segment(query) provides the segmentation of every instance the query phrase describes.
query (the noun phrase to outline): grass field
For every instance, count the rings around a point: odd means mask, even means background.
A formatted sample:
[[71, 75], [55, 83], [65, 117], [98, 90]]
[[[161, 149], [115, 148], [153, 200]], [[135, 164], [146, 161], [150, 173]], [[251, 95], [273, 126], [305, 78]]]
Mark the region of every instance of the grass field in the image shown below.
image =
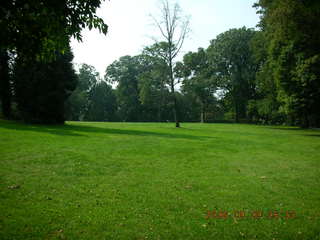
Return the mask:
[[4, 121], [0, 121], [0, 239], [261, 239], [265, 240], [320, 239], [320, 131], [283, 127], [228, 124], [182, 124], [182, 129], [174, 129], [173, 124], [141, 123], [87, 123], [69, 122], [64, 126], [32, 126]]

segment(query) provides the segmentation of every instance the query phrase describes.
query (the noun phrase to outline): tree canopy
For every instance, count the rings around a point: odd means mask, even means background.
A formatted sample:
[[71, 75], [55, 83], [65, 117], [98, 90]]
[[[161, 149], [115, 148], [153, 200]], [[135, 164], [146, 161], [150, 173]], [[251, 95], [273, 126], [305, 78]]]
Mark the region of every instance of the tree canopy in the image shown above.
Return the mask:
[[[66, 100], [64, 93], [54, 94], [50, 91], [56, 91], [56, 89], [49, 88], [50, 84], [45, 82], [51, 82], [58, 75], [51, 69], [57, 67], [57, 71], [67, 71], [58, 73], [61, 75], [69, 76], [74, 69], [66, 62], [66, 68], [61, 68], [60, 63], [65, 57], [67, 60], [71, 52], [69, 45], [70, 38], [73, 37], [81, 41], [81, 30], [86, 27], [90, 28], [96, 28], [106, 35], [108, 27], [101, 18], [96, 15], [96, 10], [101, 4], [101, 0], [90, 0], [86, 1], [70, 0], [61, 0], [53, 1], [43, 0], [39, 1], [31, 0], [21, 0], [19, 1], [1, 1], [0, 6], [0, 26], [1, 30], [0, 37], [0, 95], [2, 111], [5, 117], [11, 118], [11, 103], [14, 94], [22, 116], [29, 121], [44, 122], [49, 122], [48, 117], [43, 109], [37, 109], [32, 99], [26, 96], [32, 96], [34, 91], [41, 92], [35, 96], [41, 96], [41, 102], [48, 106], [51, 102], [50, 98], [51, 94], [62, 97], [56, 100], [59, 102]], [[73, 80], [61, 77], [58, 81], [64, 79], [65, 83], [61, 83], [56, 82], [57, 89], [74, 89], [74, 87], [60, 87], [63, 85], [67, 86]], [[62, 106], [50, 117], [58, 117], [49, 121], [54, 122], [61, 122], [63, 118], [61, 112]], [[11, 77], [9, 66], [9, 61], [16, 61], [15, 79]], [[36, 74], [29, 73], [32, 68]], [[29, 90], [29, 93], [23, 93], [22, 88], [26, 91]]]

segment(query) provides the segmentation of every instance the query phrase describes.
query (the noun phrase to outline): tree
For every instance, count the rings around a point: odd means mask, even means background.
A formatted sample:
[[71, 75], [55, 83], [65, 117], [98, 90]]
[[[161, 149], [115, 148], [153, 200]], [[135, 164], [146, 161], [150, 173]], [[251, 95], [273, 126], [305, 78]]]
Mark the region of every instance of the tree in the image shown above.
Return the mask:
[[268, 60], [267, 64], [271, 65], [271, 75], [275, 82], [277, 87], [277, 99], [281, 102], [280, 111], [284, 113], [292, 124], [298, 124], [303, 127], [316, 126], [320, 126], [320, 112], [318, 104], [320, 100], [320, 48], [319, 44], [320, 40], [320, 5], [319, 1], [313, 0], [308, 1], [282, 0], [261, 0], [255, 5], [258, 9], [258, 13], [262, 14], [260, 25], [268, 43], [267, 48], [267, 56]]
[[106, 83], [105, 81], [101, 80], [93, 85], [90, 90], [89, 95], [88, 108], [83, 120], [90, 121], [112, 121], [116, 120], [116, 113], [117, 107], [116, 96], [114, 91], [111, 86]]
[[144, 121], [156, 121], [160, 122], [164, 120], [167, 120], [172, 118], [170, 114], [168, 114], [168, 110], [170, 94], [168, 90], [169, 79], [168, 74], [168, 69], [166, 63], [161, 56], [164, 50], [162, 46], [163, 43], [157, 43], [143, 49], [143, 53], [140, 55], [141, 63], [144, 67], [143, 68], [143, 72], [140, 73], [138, 78], [139, 96], [140, 102], [142, 103], [142, 107], [144, 114]]
[[9, 70], [9, 58], [8, 53], [5, 49], [0, 49], [0, 99], [2, 112], [4, 116], [9, 118], [11, 115], [11, 103], [12, 93], [10, 81]]
[[85, 114], [87, 110], [88, 100], [88, 94], [86, 91], [82, 91], [77, 87], [72, 93], [70, 97], [67, 99], [66, 104], [66, 120], [73, 121], [78, 121], [83, 120]]
[[78, 73], [79, 78], [79, 82], [78, 87], [81, 91], [85, 91], [87, 92], [97, 83], [99, 78], [99, 74], [93, 66], [86, 64], [81, 64], [80, 68], [79, 69], [79, 75]]
[[190, 52], [186, 54], [183, 58], [183, 64], [176, 64], [176, 71], [178, 75], [183, 76], [183, 91], [187, 93], [196, 98], [196, 99], [201, 105], [200, 110], [201, 108], [200, 120], [202, 123], [206, 121], [206, 111], [208, 106], [215, 99], [214, 94], [216, 90], [217, 86], [214, 75], [212, 73], [209, 67], [208, 57], [206, 52], [203, 48], [199, 48], [197, 52]]
[[250, 119], [254, 122], [259, 122], [265, 124], [280, 124], [285, 122], [285, 115], [279, 111], [281, 105], [277, 97], [278, 93], [278, 89], [277, 85], [273, 76], [273, 67], [268, 57], [268, 42], [265, 31], [257, 31], [254, 36], [251, 42], [251, 47], [255, 64], [258, 66], [256, 76], [255, 82], [256, 88], [256, 99], [251, 99], [248, 104], [248, 114]]
[[230, 95], [235, 115], [236, 123], [242, 118], [247, 118], [247, 109], [248, 101], [254, 98], [255, 92], [255, 75], [257, 70], [257, 66], [253, 60], [252, 53], [250, 46], [251, 40], [255, 34], [255, 30], [244, 28], [238, 29], [231, 29], [217, 36], [217, 38], [211, 41], [211, 43], [208, 49], [209, 58], [212, 70], [219, 79], [221, 87], [225, 90], [227, 95]]
[[0, 98], [2, 105], [2, 112], [9, 118], [11, 103], [11, 85], [8, 77], [8, 61], [7, 54], [9, 50], [15, 50], [20, 59], [25, 58], [24, 62], [29, 62], [40, 59], [50, 61], [55, 57], [57, 51], [68, 51], [69, 38], [72, 36], [81, 41], [81, 31], [84, 27], [93, 28], [98, 28], [100, 32], [106, 34], [108, 27], [95, 13], [101, 2], [100, 0], [90, 0], [86, 1], [70, 0], [43, 1], [27, 0], [20, 0], [18, 1], [1, 1], [0, 6], [0, 64], [1, 85]]
[[137, 121], [142, 120], [141, 111], [141, 104], [139, 100], [138, 77], [142, 71], [139, 56], [135, 56], [133, 57], [129, 56], [125, 56], [117, 60], [107, 67], [105, 76], [104, 78], [106, 82], [113, 84], [118, 84], [116, 93], [118, 106], [119, 116], [122, 121]]
[[89, 100], [89, 93], [92, 88], [97, 84], [99, 78], [99, 74], [93, 66], [86, 64], [82, 64], [79, 69], [79, 73], [77, 74], [78, 78], [78, 82], [77, 86], [75, 90], [67, 101], [67, 113], [68, 119], [78, 121], [83, 120], [88, 110]]
[[26, 122], [34, 123], [57, 124], [62, 124], [65, 120], [65, 102], [75, 88], [77, 82], [77, 78], [73, 68], [72, 62], [73, 56], [70, 48], [64, 53], [56, 53], [55, 60], [49, 63], [39, 60], [35, 60], [32, 62], [26, 61], [25, 58], [17, 58], [14, 70], [14, 87], [15, 97], [22, 119]]
[[177, 114], [178, 110], [177, 102], [175, 94], [175, 86], [176, 84], [174, 76], [175, 59], [178, 55], [183, 45], [185, 39], [189, 31], [189, 18], [182, 18], [181, 10], [180, 6], [176, 3], [171, 7], [168, 0], [163, 0], [162, 2], [161, 15], [160, 20], [153, 18], [155, 23], [160, 31], [161, 34], [166, 44], [163, 49], [166, 49], [161, 56], [165, 61], [167, 65], [169, 74], [170, 86], [171, 93], [173, 101], [173, 114], [176, 125], [176, 127], [180, 127], [179, 119]]
[[101, 0], [90, 0], [86, 1], [70, 0], [43, 1], [25, 0], [20, 0], [18, 1], [1, 1], [0, 8], [1, 15], [0, 22], [1, 33], [0, 42], [1, 48], [8, 49], [19, 49], [20, 52], [29, 53], [32, 55], [50, 52], [54, 55], [54, 51], [67, 49], [68, 41], [71, 36], [79, 40], [82, 40], [81, 31], [84, 27], [95, 28], [106, 35], [108, 27], [101, 18], [96, 15], [96, 9], [101, 5]]

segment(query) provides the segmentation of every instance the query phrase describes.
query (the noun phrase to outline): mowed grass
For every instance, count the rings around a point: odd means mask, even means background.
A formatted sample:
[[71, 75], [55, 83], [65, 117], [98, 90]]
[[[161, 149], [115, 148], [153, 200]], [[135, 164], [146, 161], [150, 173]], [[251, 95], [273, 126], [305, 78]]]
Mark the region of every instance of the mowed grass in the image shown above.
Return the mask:
[[[172, 123], [91, 123], [69, 122], [64, 126], [34, 126], [4, 121], [0, 121], [0, 239], [264, 239], [320, 239], [320, 132], [315, 130], [301, 130], [297, 128], [248, 125], [242, 124], [200, 124], [184, 123], [180, 129], [176, 129]], [[255, 211], [262, 212], [262, 216], [257, 218]], [[213, 215], [216, 210], [217, 216]]]

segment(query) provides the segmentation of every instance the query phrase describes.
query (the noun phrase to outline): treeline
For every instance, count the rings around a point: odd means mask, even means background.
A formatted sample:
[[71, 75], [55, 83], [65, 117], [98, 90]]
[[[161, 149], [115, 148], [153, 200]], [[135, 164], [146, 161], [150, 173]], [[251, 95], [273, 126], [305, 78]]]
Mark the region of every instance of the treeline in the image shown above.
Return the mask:
[[[176, 87], [180, 91], [175, 91], [175, 97], [170, 90], [170, 75], [168, 66], [163, 57], [167, 52], [168, 44], [164, 42], [157, 43], [144, 49], [142, 53], [136, 56], [124, 56], [107, 67], [103, 82], [109, 85], [110, 107], [106, 101], [105, 109], [112, 109], [109, 116], [98, 120], [135, 121], [173, 121], [172, 111], [173, 105], [173, 96], [177, 100], [178, 112], [178, 118], [182, 121], [198, 121], [205, 122], [224, 121], [247, 122], [266, 124], [277, 124], [298, 125], [304, 127], [320, 127], [320, 15], [320, 6], [318, 1], [272, 0], [261, 0], [255, 6], [261, 15], [261, 19], [258, 30], [243, 28], [226, 31], [213, 39], [207, 49], [199, 48], [197, 52], [190, 52], [186, 54], [181, 62], [175, 63], [174, 76]], [[116, 84], [116, 89], [112, 90], [110, 84]]]
[[[204, 122], [225, 121], [247, 122], [254, 121], [257, 117], [254, 111], [250, 108], [257, 96], [256, 87], [256, 75], [260, 64], [254, 58], [253, 42], [258, 33], [252, 29], [240, 28], [242, 29], [232, 29], [219, 35], [216, 39], [212, 40], [210, 45], [207, 49], [199, 48], [197, 52], [189, 52], [183, 57], [183, 61], [176, 63], [174, 69], [174, 83], [177, 90], [173, 94], [170, 88], [170, 70], [164, 56], [168, 51], [168, 43], [160, 42], [144, 48], [141, 54], [134, 56], [124, 56], [114, 62], [107, 68], [102, 80], [94, 68], [85, 64], [81, 66], [78, 77], [80, 83], [68, 101], [68, 120], [100, 121], [125, 121], [136, 122], [151, 121], [155, 122], [174, 121], [174, 100], [177, 101], [177, 114], [180, 121]], [[116, 86], [113, 90], [112, 86]]]
[[[258, 30], [247, 28], [231, 29], [217, 36], [206, 49], [200, 47], [198, 51], [185, 54], [181, 62], [175, 62], [173, 67], [167, 59], [174, 46], [166, 42], [159, 42], [147, 47], [138, 56], [124, 56], [108, 66], [102, 79], [93, 67], [85, 64], [81, 66], [78, 73], [74, 73], [71, 64], [72, 54], [68, 47], [64, 53], [56, 52], [54, 60], [50, 64], [39, 62], [38, 58], [29, 61], [20, 57], [19, 51], [13, 52], [12, 61], [5, 61], [8, 70], [0, 73], [8, 72], [11, 77], [9, 84], [2, 81], [2, 89], [10, 89], [10, 91], [1, 91], [1, 102], [4, 116], [8, 111], [7, 96], [11, 96], [14, 104], [10, 104], [18, 117], [30, 122], [45, 122], [62, 123], [64, 119], [82, 121], [178, 121], [193, 121], [210, 122], [225, 121], [296, 125], [304, 127], [320, 127], [320, 32], [320, 2], [315, 0], [306, 1], [286, 0], [260, 0], [254, 5], [261, 16]], [[5, 56], [9, 51], [2, 51]], [[171, 88], [175, 85], [176, 92]]]

